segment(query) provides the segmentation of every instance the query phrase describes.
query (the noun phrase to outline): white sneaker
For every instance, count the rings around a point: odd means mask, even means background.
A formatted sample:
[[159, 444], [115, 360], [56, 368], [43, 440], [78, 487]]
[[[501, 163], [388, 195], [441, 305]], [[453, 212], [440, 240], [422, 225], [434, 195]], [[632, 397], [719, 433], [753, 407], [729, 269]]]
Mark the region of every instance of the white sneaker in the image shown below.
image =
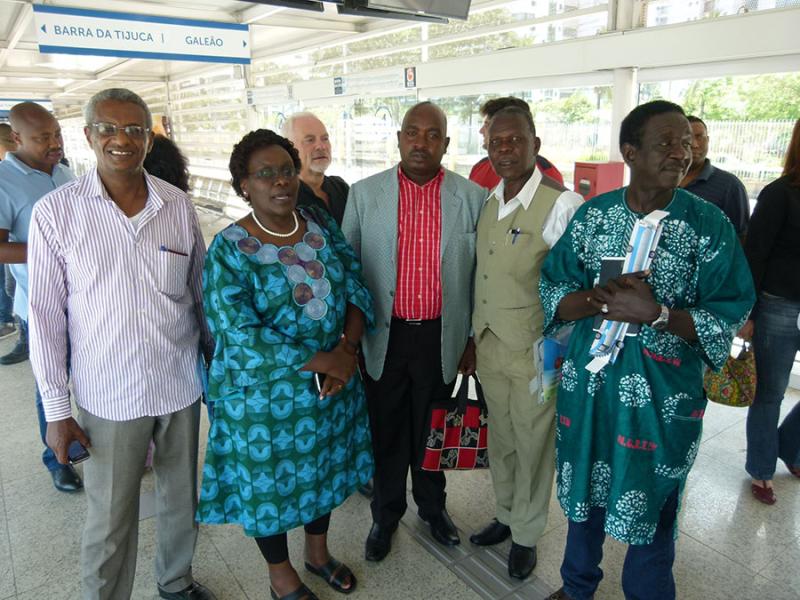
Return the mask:
[[13, 323], [3, 323], [0, 327], [0, 339], [3, 339], [12, 335], [18, 330]]

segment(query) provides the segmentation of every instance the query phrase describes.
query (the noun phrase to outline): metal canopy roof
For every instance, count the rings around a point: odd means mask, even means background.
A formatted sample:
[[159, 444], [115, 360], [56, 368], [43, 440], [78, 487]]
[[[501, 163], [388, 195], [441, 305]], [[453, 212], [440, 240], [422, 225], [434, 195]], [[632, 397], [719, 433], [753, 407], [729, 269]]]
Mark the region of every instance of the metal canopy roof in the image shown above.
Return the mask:
[[[56, 102], [74, 100], [115, 83], [158, 82], [188, 74], [209, 66], [205, 63], [51, 54], [39, 54], [33, 12], [33, 2], [29, 0], [0, 0], [0, 96], [14, 98], [51, 98]], [[102, 10], [148, 15], [249, 24], [251, 28], [252, 56], [254, 60], [275, 54], [312, 49], [318, 46], [381, 33], [409, 26], [411, 22], [338, 14], [336, 4], [324, 3], [324, 12], [314, 12], [237, 0], [173, 0], [153, 1], [105, 0], [101, 3], [91, 0], [49, 0], [47, 6]], [[503, 4], [509, 0], [474, 0], [473, 8]]]

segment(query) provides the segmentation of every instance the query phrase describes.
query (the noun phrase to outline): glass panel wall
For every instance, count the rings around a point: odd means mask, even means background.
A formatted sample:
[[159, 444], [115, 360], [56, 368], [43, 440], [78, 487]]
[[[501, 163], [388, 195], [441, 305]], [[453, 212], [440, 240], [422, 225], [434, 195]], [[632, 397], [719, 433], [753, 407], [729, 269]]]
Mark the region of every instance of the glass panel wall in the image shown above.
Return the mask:
[[[192, 158], [192, 170], [227, 180], [227, 162], [231, 147], [252, 124], [279, 129], [290, 113], [305, 109], [318, 113], [331, 133], [334, 150], [332, 171], [353, 182], [398, 162], [396, 132], [405, 111], [416, 101], [416, 91], [341, 97], [307, 101], [305, 105], [291, 98], [292, 82], [366, 72], [390, 66], [403, 66], [594, 34], [603, 31], [607, 24], [607, 5], [600, 0], [516, 0], [476, 11], [467, 22], [456, 21], [446, 25], [410, 23], [383, 34], [256, 61], [252, 68], [254, 88], [269, 91], [260, 103], [248, 104], [244, 78], [237, 67], [170, 83], [170, 103], [176, 137]], [[766, 182], [777, 176], [794, 115], [800, 114], [800, 74], [646, 83], [640, 85], [640, 103], [660, 96], [677, 102], [710, 123], [712, 161], [740, 177], [754, 198]], [[479, 105], [493, 95], [515, 95], [528, 101], [534, 113], [544, 155], [560, 169], [571, 187], [575, 161], [609, 159], [612, 87], [608, 86], [576, 88], [536, 89], [496, 89], [496, 93], [431, 98], [447, 110], [451, 144], [444, 161], [447, 167], [466, 176], [485, 152], [479, 130], [482, 120], [478, 112]], [[648, 25], [654, 26], [735, 13], [740, 6], [750, 10], [767, 10], [792, 5], [774, 0], [685, 0], [650, 0], [644, 3]]]
[[509, 95], [521, 98], [527, 101], [533, 113], [537, 131], [542, 143], [540, 153], [554, 164], [561, 172], [568, 187], [572, 187], [575, 161], [608, 161], [611, 106], [611, 89], [607, 86], [582, 88], [552, 88], [517, 90], [504, 90], [496, 94], [437, 98], [432, 99], [444, 108], [448, 116], [448, 126], [451, 139], [449, 150], [445, 160], [448, 167], [467, 177], [472, 166], [486, 155], [480, 131], [483, 121], [479, 111], [480, 104], [493, 97]]
[[234, 66], [213, 73], [170, 83], [170, 101], [174, 139], [193, 156], [192, 166], [226, 169], [232, 145], [239, 140], [247, 126], [247, 106], [245, 100], [245, 82], [239, 69]]
[[83, 175], [96, 164], [96, 159], [94, 153], [86, 140], [84, 133], [85, 120], [82, 115], [77, 117], [63, 118], [59, 119], [59, 125], [61, 126], [64, 143], [64, 156], [68, 160], [70, 167], [77, 176]]
[[784, 156], [795, 120], [800, 113], [800, 73], [779, 74], [646, 83], [640, 86], [639, 101], [644, 102], [660, 97], [682, 105], [687, 112], [703, 119], [707, 124], [710, 141], [708, 157], [714, 165], [733, 173], [743, 181], [751, 199], [755, 199], [762, 188], [780, 175]]
[[726, 16], [764, 10], [795, 7], [800, 6], [800, 0], [646, 0], [643, 4], [643, 22], [645, 26], [650, 27], [680, 23], [702, 19]]
[[328, 172], [342, 177], [349, 182], [357, 181], [392, 166], [399, 161], [396, 135], [405, 112], [416, 103], [416, 94], [386, 97], [377, 97], [367, 96], [356, 99], [348, 99], [338, 103], [327, 102], [316, 104], [310, 104], [304, 108], [313, 112], [325, 123], [331, 137], [333, 162]]
[[[525, 99], [534, 111], [538, 136], [542, 139], [541, 153], [557, 166], [564, 176], [566, 185], [572, 187], [575, 161], [608, 160], [611, 89], [605, 85], [597, 87], [524, 90], [502, 90], [493, 95], [473, 95], [430, 98], [444, 109], [448, 117], [449, 148], [443, 160], [444, 166], [467, 177], [474, 164], [484, 157], [483, 139], [479, 132], [482, 122], [478, 107], [493, 96], [511, 95]], [[365, 96], [357, 99], [342, 99], [336, 102], [310, 103], [301, 109], [313, 111], [326, 125], [331, 136], [334, 161], [328, 173], [339, 175], [352, 183], [395, 164], [400, 160], [396, 136], [405, 112], [416, 103], [416, 95], [409, 94], [384, 97]]]

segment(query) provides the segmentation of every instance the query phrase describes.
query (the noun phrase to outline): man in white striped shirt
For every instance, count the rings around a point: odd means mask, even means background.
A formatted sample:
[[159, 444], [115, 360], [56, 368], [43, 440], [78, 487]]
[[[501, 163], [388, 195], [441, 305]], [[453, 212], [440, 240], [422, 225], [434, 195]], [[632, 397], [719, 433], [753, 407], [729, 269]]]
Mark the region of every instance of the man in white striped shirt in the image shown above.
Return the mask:
[[[76, 439], [90, 449], [84, 471], [87, 496], [87, 517], [82, 540], [82, 596], [88, 600], [130, 598], [136, 563], [140, 482], [150, 441], [155, 442], [157, 544], [156, 573], [159, 596], [169, 599], [213, 600], [213, 594], [192, 580], [191, 564], [196, 540], [196, 469], [201, 387], [197, 364], [212, 349], [203, 314], [201, 274], [205, 251], [197, 217], [187, 194], [145, 173], [142, 164], [151, 146], [152, 117], [144, 101], [129, 90], [111, 89], [96, 94], [85, 107], [85, 134], [98, 159], [96, 169], [43, 198], [34, 209], [29, 236], [29, 305], [31, 360], [48, 422], [47, 441], [62, 464], [68, 461], [68, 446]], [[70, 378], [79, 418], [73, 420], [69, 387]]]

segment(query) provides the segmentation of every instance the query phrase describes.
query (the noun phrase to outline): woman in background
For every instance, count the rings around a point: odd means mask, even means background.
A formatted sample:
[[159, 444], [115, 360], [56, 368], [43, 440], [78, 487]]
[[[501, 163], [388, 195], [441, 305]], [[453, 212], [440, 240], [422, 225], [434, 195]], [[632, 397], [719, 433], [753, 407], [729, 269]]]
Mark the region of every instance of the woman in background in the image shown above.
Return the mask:
[[782, 176], [765, 187], [760, 194], [749, 226], [745, 249], [759, 299], [742, 335], [752, 335], [756, 360], [757, 388], [753, 405], [749, 408], [747, 420], [747, 449], [746, 470], [752, 478], [751, 490], [756, 499], [770, 505], [776, 502], [772, 482], [779, 457], [794, 476], [800, 478], [800, 403], [796, 404], [779, 427], [780, 408], [789, 380], [795, 356], [800, 349], [800, 281], [797, 275], [800, 270], [800, 119], [795, 124], [786, 155]]
[[151, 175], [157, 177], [173, 185], [184, 192], [189, 192], [189, 181], [188, 162], [178, 146], [170, 139], [162, 135], [153, 136], [153, 145], [144, 162], [144, 168]]
[[[144, 162], [144, 168], [149, 174], [169, 183], [184, 192], [189, 192], [189, 182], [188, 161], [179, 148], [172, 140], [157, 133], [153, 138], [153, 145]], [[151, 440], [145, 462], [145, 468], [151, 468], [155, 449], [155, 444]]]

